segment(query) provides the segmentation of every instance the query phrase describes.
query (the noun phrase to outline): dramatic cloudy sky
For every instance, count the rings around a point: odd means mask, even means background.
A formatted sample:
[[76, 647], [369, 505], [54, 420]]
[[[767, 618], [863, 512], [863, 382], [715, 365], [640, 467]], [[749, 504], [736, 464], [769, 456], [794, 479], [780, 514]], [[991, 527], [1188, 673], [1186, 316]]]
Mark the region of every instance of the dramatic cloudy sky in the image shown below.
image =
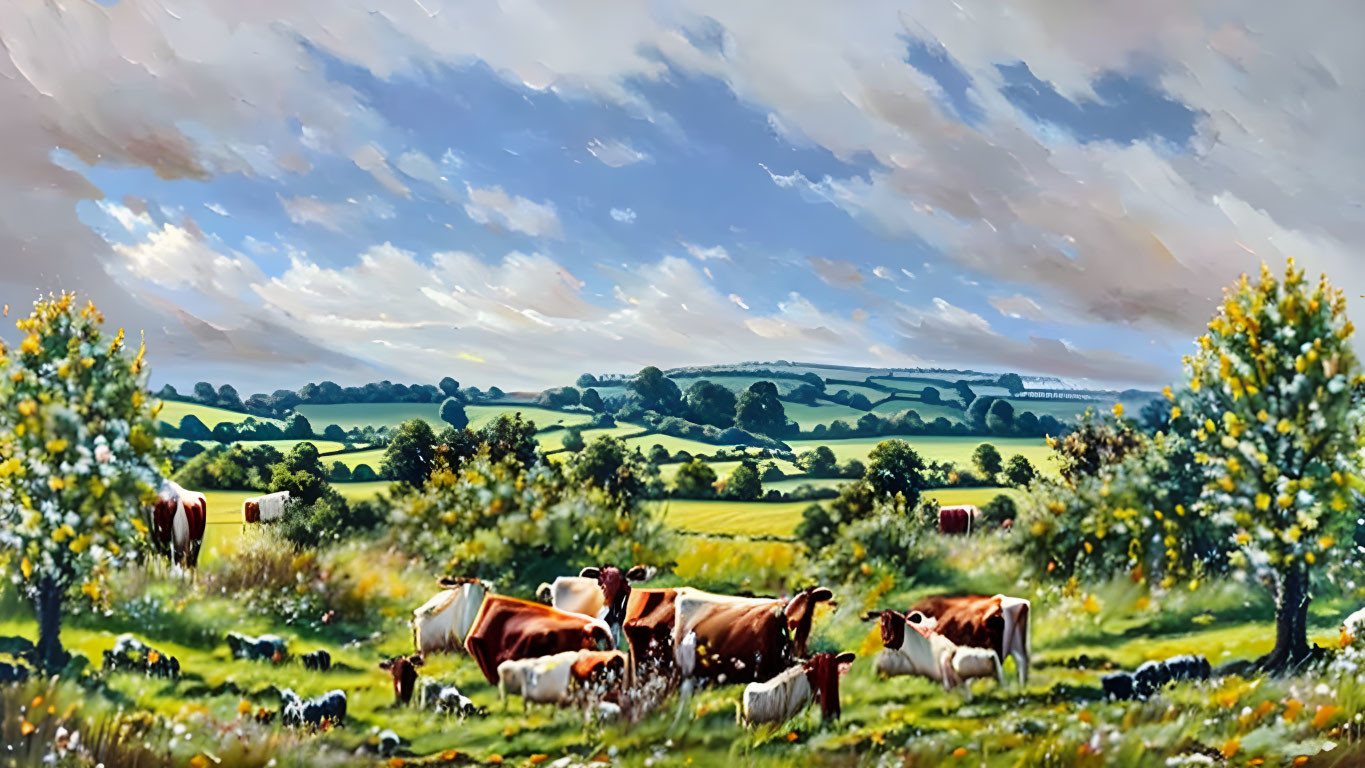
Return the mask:
[[382, 377], [536, 389], [579, 373], [710, 362], [775, 359], [1040, 371], [1114, 384], [1155, 384], [1170, 378], [1224, 285], [1241, 272], [1292, 254], [1360, 296], [1365, 276], [1356, 254], [1364, 242], [1365, 8], [1353, 0], [1300, 4], [1182, 0], [932, 0], [902, 3], [646, 1], [238, 0], [0, 1], [0, 300], [23, 306], [40, 290], [75, 287], [92, 295], [115, 323], [146, 330], [156, 382], [231, 381], [248, 392], [327, 378], [350, 384]]

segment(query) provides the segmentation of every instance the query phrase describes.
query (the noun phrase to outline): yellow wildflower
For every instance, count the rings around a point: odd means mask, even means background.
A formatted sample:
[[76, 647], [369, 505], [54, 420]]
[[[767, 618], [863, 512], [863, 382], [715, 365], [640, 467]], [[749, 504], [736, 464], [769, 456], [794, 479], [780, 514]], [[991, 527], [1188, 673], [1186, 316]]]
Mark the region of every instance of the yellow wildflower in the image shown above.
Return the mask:
[[1235, 540], [1239, 546], [1247, 546], [1250, 542], [1250, 536], [1245, 532], [1241, 532], [1236, 535]]
[[59, 491], [63, 489], [65, 484], [62, 478], [57, 476], [53, 476], [49, 478], [48, 484], [51, 490], [55, 491]]
[[1280, 494], [1277, 499], [1277, 504], [1281, 509], [1291, 507], [1293, 501], [1292, 497], [1286, 494]]
[[40, 338], [35, 334], [29, 333], [21, 343], [21, 351], [26, 354], [37, 354], [40, 349]]
[[1257, 509], [1263, 511], [1268, 509], [1271, 501], [1270, 495], [1263, 493], [1258, 493], [1255, 499], [1255, 505]]
[[47, 452], [51, 454], [59, 454], [66, 450], [68, 443], [65, 439], [54, 439], [47, 442], [46, 447]]
[[17, 407], [20, 414], [24, 416], [31, 416], [35, 414], [37, 410], [37, 404], [33, 399], [29, 398], [20, 402]]
[[1171, 419], [1176, 419], [1180, 418], [1182, 414], [1182, 409], [1178, 406], [1173, 406], [1171, 410]]
[[1288, 434], [1293, 428], [1292, 423], [1287, 419], [1282, 419], [1276, 424], [1276, 430], [1281, 434]]
[[1216, 431], [1216, 424], [1211, 418], [1207, 418], [1204, 424], [1205, 432], [1212, 433]]
[[1112, 409], [1113, 415], [1117, 418], [1122, 418], [1124, 411], [1124, 407], [1122, 403], [1115, 403]]
[[1170, 401], [1174, 401], [1174, 395], [1171, 387], [1168, 385], [1162, 388], [1163, 395]]
[[33, 568], [32, 564], [28, 557], [26, 556], [22, 558], [20, 565], [20, 570], [25, 579], [32, 577]]

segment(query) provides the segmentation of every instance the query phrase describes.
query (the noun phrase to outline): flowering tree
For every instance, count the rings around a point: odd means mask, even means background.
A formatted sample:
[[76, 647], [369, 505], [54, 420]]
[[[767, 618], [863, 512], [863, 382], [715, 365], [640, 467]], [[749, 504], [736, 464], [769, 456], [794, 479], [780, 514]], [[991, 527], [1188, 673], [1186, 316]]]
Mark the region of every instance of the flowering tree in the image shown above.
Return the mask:
[[8, 351], [0, 343], [0, 548], [12, 577], [33, 607], [39, 624], [38, 664], [51, 673], [65, 664], [58, 632], [63, 604], [74, 586], [93, 600], [99, 597], [101, 580], [111, 568], [127, 560], [148, 532], [140, 511], [153, 500], [160, 476], [160, 449], [155, 438], [155, 411], [146, 389], [142, 347], [134, 356], [126, 353], [122, 329], [112, 340], [98, 330], [103, 318], [92, 303], [77, 311], [72, 293], [37, 301], [30, 316], [15, 323], [23, 337], [18, 347]]
[[1276, 600], [1276, 645], [1261, 665], [1280, 669], [1307, 656], [1306, 614], [1310, 596], [1310, 573], [1348, 557], [1349, 538], [1340, 535], [1341, 524], [1355, 517], [1345, 513], [1354, 505], [1350, 488], [1358, 483], [1361, 411], [1352, 403], [1352, 388], [1365, 382], [1349, 341], [1354, 326], [1346, 319], [1346, 298], [1323, 277], [1314, 285], [1306, 283], [1291, 259], [1281, 281], [1264, 264], [1258, 282], [1244, 277], [1228, 291], [1207, 332], [1197, 340], [1197, 353], [1184, 358], [1188, 389], [1170, 396], [1177, 418], [1182, 412], [1189, 417], [1206, 481], [1200, 501], [1201, 513], [1237, 530], [1231, 545], [1235, 564], [1243, 563], [1270, 586]]

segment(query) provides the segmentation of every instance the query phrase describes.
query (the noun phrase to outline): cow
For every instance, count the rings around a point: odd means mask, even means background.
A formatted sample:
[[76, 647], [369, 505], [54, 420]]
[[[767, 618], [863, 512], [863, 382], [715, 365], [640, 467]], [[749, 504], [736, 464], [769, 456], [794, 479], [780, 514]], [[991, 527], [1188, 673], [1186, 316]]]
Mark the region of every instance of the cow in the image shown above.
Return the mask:
[[102, 667], [105, 672], [123, 670], [140, 672], [148, 676], [177, 679], [180, 674], [179, 660], [146, 645], [130, 634], [123, 634], [118, 637], [113, 648], [102, 653]]
[[233, 657], [249, 660], [267, 660], [278, 663], [288, 656], [288, 649], [286, 640], [278, 635], [264, 634], [258, 637], [253, 637], [232, 631], [227, 634], [226, 640]]
[[196, 568], [207, 522], [207, 506], [205, 496], [201, 493], [189, 491], [168, 479], [164, 479], [152, 510], [152, 524], [154, 542], [157, 548], [167, 553], [174, 564], [187, 569]]
[[622, 631], [629, 648], [631, 674], [638, 678], [652, 671], [667, 676], [673, 668], [672, 638], [675, 616], [676, 589], [632, 589], [622, 625]]
[[466, 649], [474, 658], [489, 684], [498, 684], [497, 668], [503, 661], [541, 657], [564, 651], [591, 649], [612, 650], [611, 632], [604, 621], [579, 614], [560, 611], [550, 606], [500, 595], [488, 595], [484, 599], [465, 640]]
[[1020, 687], [1026, 684], [1031, 655], [1029, 626], [1030, 604], [1026, 599], [997, 594], [993, 596], [930, 596], [915, 603], [907, 615], [917, 612], [930, 619], [935, 630], [960, 646], [987, 648], [995, 651], [1002, 663], [1008, 657], [1013, 657], [1017, 667]]
[[379, 662], [379, 668], [390, 673], [395, 697], [395, 704], [408, 704], [411, 700], [418, 674], [417, 670], [423, 663], [421, 656], [398, 656]]
[[974, 505], [940, 506], [938, 522], [940, 534], [970, 534], [973, 524], [982, 517], [979, 508]]
[[[572, 613], [579, 613], [606, 621], [618, 647], [624, 644], [622, 636], [622, 624], [627, 613], [628, 603], [632, 591], [631, 582], [645, 581], [651, 574], [644, 566], [636, 566], [624, 572], [615, 566], [607, 565], [595, 568], [591, 567], [582, 569], [577, 577], [558, 577], [548, 588], [549, 604], [559, 610]], [[537, 594], [543, 596], [546, 592], [543, 585]]]
[[331, 666], [331, 658], [329, 652], [325, 650], [319, 649], [301, 656], [301, 660], [305, 669], [325, 672], [329, 670]]
[[[832, 601], [832, 592], [826, 587], [812, 587], [801, 590], [789, 599], [758, 597], [741, 597], [715, 594], [688, 587], [677, 589], [674, 597], [675, 613], [672, 639], [675, 649], [688, 632], [694, 631], [693, 624], [698, 616], [718, 606], [772, 607], [785, 617], [785, 630], [790, 642], [791, 658], [804, 657], [811, 627], [816, 604], [823, 601]], [[772, 673], [780, 672], [785, 664]]]
[[486, 711], [481, 707], [476, 706], [473, 701], [459, 691], [454, 684], [435, 681], [429, 681], [423, 686], [420, 703], [424, 709], [431, 709], [438, 713], [458, 715], [462, 720], [471, 715], [486, 716]]
[[1101, 681], [1103, 691], [1107, 697], [1117, 700], [1141, 699], [1146, 700], [1170, 683], [1188, 680], [1203, 680], [1211, 676], [1211, 665], [1205, 657], [1197, 655], [1178, 655], [1162, 661], [1150, 660], [1140, 665], [1132, 673], [1120, 671], [1104, 676]]
[[274, 493], [247, 498], [242, 502], [243, 523], [273, 522], [282, 518], [288, 506], [290, 499], [290, 491], [282, 491]]
[[411, 624], [413, 631], [414, 653], [423, 655], [451, 650], [464, 650], [464, 640], [490, 588], [487, 583], [475, 579], [460, 577], [443, 577], [437, 581], [444, 589], [414, 611]]
[[[993, 650], [959, 646], [950, 639], [935, 631], [925, 617], [916, 612], [906, 615], [890, 610], [864, 617], [879, 616], [883, 648], [876, 658], [876, 669], [882, 676], [916, 675], [941, 683], [945, 691], [961, 686], [965, 681], [976, 678], [995, 678], [1002, 686], [1004, 682], [1003, 670], [998, 656]], [[964, 695], [970, 700], [970, 687], [964, 689]]]
[[317, 728], [326, 723], [338, 725], [344, 723], [347, 706], [346, 694], [341, 689], [335, 689], [312, 699], [303, 699], [291, 689], [285, 688], [280, 694], [282, 703], [281, 710], [281, 721], [287, 726]]
[[840, 714], [838, 695], [838, 679], [854, 660], [854, 653], [843, 653], [836, 656], [830, 653], [820, 653], [791, 667], [769, 681], [751, 683], [744, 689], [737, 715], [741, 725], [754, 725], [771, 722], [784, 722], [799, 714], [814, 698], [820, 702], [823, 720], [828, 721], [837, 719]]

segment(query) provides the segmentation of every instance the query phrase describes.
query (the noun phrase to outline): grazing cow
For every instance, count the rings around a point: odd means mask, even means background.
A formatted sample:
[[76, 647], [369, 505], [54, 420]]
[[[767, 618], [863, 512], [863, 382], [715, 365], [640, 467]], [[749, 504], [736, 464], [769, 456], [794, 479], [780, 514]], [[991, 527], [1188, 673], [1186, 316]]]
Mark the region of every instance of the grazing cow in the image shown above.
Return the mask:
[[633, 589], [627, 606], [626, 616], [622, 624], [622, 631], [629, 646], [631, 675], [642, 676], [651, 671], [667, 675], [671, 672], [673, 659], [671, 638], [674, 626], [677, 589]]
[[611, 634], [604, 621], [579, 614], [561, 611], [549, 606], [499, 595], [487, 595], [465, 639], [466, 650], [473, 656], [489, 684], [497, 684], [497, 666], [507, 660], [535, 658], [565, 651], [589, 649], [607, 650], [612, 647]]
[[549, 587], [550, 605], [561, 611], [581, 614], [604, 620], [608, 624], [618, 647], [624, 644], [621, 635], [622, 625], [628, 610], [628, 603], [632, 590], [630, 582], [645, 581], [651, 574], [644, 566], [636, 566], [624, 572], [615, 566], [607, 565], [599, 568], [585, 567], [577, 577], [558, 577]]
[[940, 534], [970, 534], [974, 522], [981, 518], [981, 511], [974, 505], [940, 506], [938, 523]]
[[741, 724], [753, 725], [769, 722], [784, 722], [799, 714], [814, 698], [820, 701], [823, 720], [830, 721], [839, 718], [838, 679], [854, 660], [854, 653], [833, 654], [820, 653], [791, 667], [769, 681], [751, 683], [744, 689], [738, 715]]
[[258, 637], [253, 637], [234, 632], [229, 632], [226, 639], [233, 657], [249, 660], [267, 660], [278, 663], [288, 656], [287, 643], [281, 636], [270, 634], [264, 634]]
[[179, 660], [146, 645], [130, 634], [123, 634], [118, 637], [112, 650], [103, 651], [103, 670], [107, 672], [121, 670], [141, 672], [148, 676], [178, 679], [180, 672]]
[[290, 491], [281, 491], [275, 493], [247, 498], [242, 502], [243, 523], [273, 522], [283, 517], [290, 499]]
[[305, 669], [325, 672], [329, 670], [331, 666], [331, 658], [329, 653], [325, 650], [320, 649], [303, 655], [301, 659]]
[[435, 681], [430, 681], [423, 687], [420, 704], [425, 709], [430, 709], [438, 713], [458, 715], [461, 720], [473, 715], [486, 716], [486, 711], [481, 707], [476, 706], [468, 697], [461, 693], [454, 684]]
[[1108, 698], [1115, 700], [1130, 700], [1136, 696], [1135, 680], [1133, 674], [1123, 671], [1104, 675], [1101, 679], [1101, 686], [1104, 693]]
[[207, 521], [207, 508], [205, 496], [201, 493], [188, 491], [167, 478], [162, 485], [152, 510], [153, 533], [156, 546], [169, 555], [173, 563], [188, 569], [196, 568]]
[[402, 746], [402, 740], [395, 732], [390, 729], [385, 729], [377, 734], [374, 738], [377, 752], [382, 756], [387, 757], [393, 755]]
[[[907, 616], [890, 610], [880, 612], [881, 634], [884, 648], [876, 658], [876, 670], [884, 676], [912, 675], [921, 676], [940, 683], [946, 690], [950, 690], [973, 678], [995, 678], [1002, 686], [1004, 682], [1003, 672], [998, 656], [993, 650], [959, 646], [950, 639], [934, 630], [921, 614], [913, 612]], [[969, 687], [964, 689], [965, 696], [970, 700], [971, 692]]]
[[418, 674], [417, 670], [423, 663], [421, 656], [397, 656], [380, 662], [379, 668], [389, 672], [391, 676], [396, 704], [408, 704], [411, 700]]
[[286, 688], [280, 693], [282, 702], [281, 717], [283, 724], [294, 727], [305, 726], [311, 728], [321, 727], [325, 723], [337, 725], [344, 723], [348, 701], [343, 690], [335, 689], [315, 698], [305, 700], [291, 689]]
[[[787, 660], [805, 656], [816, 603], [833, 600], [831, 591], [823, 587], [813, 587], [801, 590], [789, 599], [741, 597], [714, 594], [687, 587], [677, 589], [674, 600], [675, 612], [672, 640], [675, 648], [675, 661], [677, 661], [679, 644], [688, 633], [696, 631], [698, 622], [706, 622], [714, 629], [720, 628], [714, 620], [708, 619], [707, 614], [724, 608], [731, 618], [739, 614], [728, 611], [735, 608], [740, 614], [749, 608], [772, 609], [785, 619], [783, 623], [783, 643], [789, 655], [779, 659], [768, 658], [766, 662], [780, 665], [765, 677], [746, 677], [743, 681], [730, 678], [730, 682], [746, 682], [767, 679], [785, 669]], [[717, 652], [717, 645], [704, 634], [698, 638], [710, 651]]]
[[489, 593], [489, 584], [475, 579], [458, 577], [443, 577], [438, 582], [444, 589], [413, 612], [412, 623], [415, 653], [422, 655], [450, 650], [463, 650], [465, 637], [478, 613], [484, 598]]
[[995, 651], [1002, 663], [1008, 657], [1013, 657], [1017, 667], [1020, 686], [1026, 684], [1031, 655], [1029, 626], [1030, 604], [1028, 600], [998, 594], [993, 596], [930, 596], [916, 603], [906, 615], [917, 612], [930, 619], [934, 629], [958, 645], [977, 648], [988, 648]]

